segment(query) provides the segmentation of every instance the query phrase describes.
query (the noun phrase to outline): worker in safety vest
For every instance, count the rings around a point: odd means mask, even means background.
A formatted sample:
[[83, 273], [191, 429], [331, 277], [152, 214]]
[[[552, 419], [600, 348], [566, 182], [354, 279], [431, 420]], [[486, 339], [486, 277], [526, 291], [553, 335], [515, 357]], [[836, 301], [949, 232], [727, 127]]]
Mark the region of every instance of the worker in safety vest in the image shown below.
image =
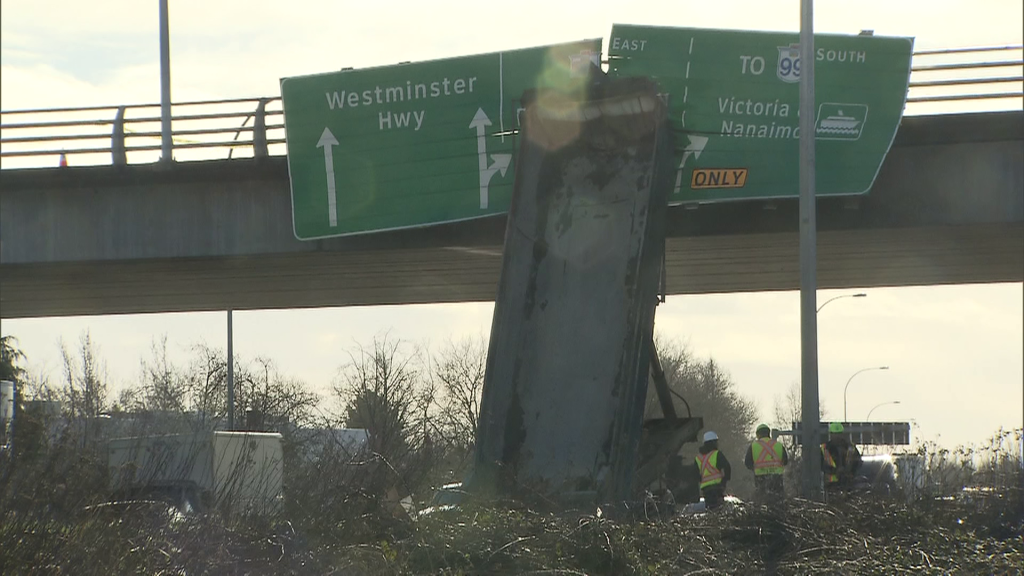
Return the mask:
[[826, 489], [836, 489], [848, 486], [852, 483], [856, 473], [862, 463], [862, 459], [858, 449], [845, 437], [843, 424], [839, 422], [832, 422], [829, 426], [829, 440], [821, 445], [822, 461], [822, 469], [824, 477], [824, 484]]
[[718, 448], [718, 436], [714, 431], [709, 431], [704, 434], [703, 443], [695, 460], [700, 473], [700, 487], [705, 503], [706, 509], [710, 510], [718, 507], [723, 503], [727, 483], [731, 478], [731, 466], [724, 454]]
[[783, 474], [789, 461], [787, 452], [782, 444], [771, 438], [771, 428], [766, 424], [761, 423], [755, 430], [756, 439], [752, 442], [746, 453], [744, 460], [745, 466], [754, 472], [756, 496], [759, 501], [768, 504], [780, 503], [785, 497]]

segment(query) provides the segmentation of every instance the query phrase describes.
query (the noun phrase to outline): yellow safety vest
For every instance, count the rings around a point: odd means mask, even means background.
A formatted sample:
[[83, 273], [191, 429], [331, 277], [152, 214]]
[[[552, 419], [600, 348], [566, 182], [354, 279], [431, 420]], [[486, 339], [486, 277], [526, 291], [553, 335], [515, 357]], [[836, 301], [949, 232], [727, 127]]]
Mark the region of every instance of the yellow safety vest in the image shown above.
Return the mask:
[[699, 467], [701, 478], [700, 489], [704, 489], [711, 486], [721, 483], [724, 477], [724, 473], [717, 468], [717, 458], [718, 450], [714, 450], [704, 455], [698, 454], [696, 457], [696, 462]]
[[837, 483], [840, 480], [836, 470], [836, 463], [827, 447], [827, 443], [821, 443], [821, 449], [825, 463], [825, 469], [823, 470], [825, 482], [827, 484]]
[[752, 456], [755, 476], [770, 475], [784, 474], [783, 454], [784, 449], [780, 442], [768, 438], [758, 438], [751, 446]]

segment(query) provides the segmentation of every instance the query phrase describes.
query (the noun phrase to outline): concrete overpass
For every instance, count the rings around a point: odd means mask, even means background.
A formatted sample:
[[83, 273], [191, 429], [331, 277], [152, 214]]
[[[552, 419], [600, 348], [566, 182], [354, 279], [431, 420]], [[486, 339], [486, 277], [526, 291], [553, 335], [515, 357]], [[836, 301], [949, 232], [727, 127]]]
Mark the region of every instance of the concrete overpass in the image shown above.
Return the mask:
[[[257, 159], [146, 165], [0, 171], [0, 318], [151, 312], [283, 308], [493, 300], [500, 265], [504, 217], [425, 229], [301, 243], [292, 235], [287, 167], [283, 156]], [[857, 199], [827, 198], [819, 201], [819, 284], [822, 289], [1024, 281], [1024, 113], [1016, 112], [906, 117], [871, 194]], [[797, 202], [793, 200], [671, 208], [667, 254], [667, 287], [670, 294], [798, 289]]]

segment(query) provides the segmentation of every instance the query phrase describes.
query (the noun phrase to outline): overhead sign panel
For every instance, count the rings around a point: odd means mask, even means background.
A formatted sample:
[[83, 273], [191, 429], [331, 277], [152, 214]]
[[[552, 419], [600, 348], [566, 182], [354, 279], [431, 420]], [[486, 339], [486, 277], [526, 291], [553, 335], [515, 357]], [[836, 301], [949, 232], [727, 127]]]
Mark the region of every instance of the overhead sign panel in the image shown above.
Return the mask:
[[[799, 85], [801, 65], [798, 34], [613, 25], [609, 50], [612, 74], [628, 76], [650, 76], [659, 82], [669, 101], [673, 124], [681, 133], [677, 154], [677, 175], [670, 203], [703, 203], [733, 200], [799, 197]], [[868, 36], [815, 35], [816, 183], [818, 196], [863, 194], [869, 191], [895, 136], [905, 104], [911, 64], [912, 39]]]
[[[911, 427], [909, 422], [842, 422], [844, 430], [843, 434], [847, 436], [851, 443], [859, 445], [909, 445], [911, 441]], [[826, 441], [830, 435], [828, 422], [820, 422], [819, 427], [819, 436], [822, 442]], [[793, 422], [793, 436], [797, 438], [801, 436], [802, 422]]]
[[295, 236], [303, 240], [413, 227], [478, 218], [507, 211], [514, 177], [514, 130], [518, 130], [523, 90], [536, 87], [556, 87], [567, 92], [584, 90], [589, 67], [600, 63], [601, 41], [596, 40], [456, 58], [282, 79], [281, 83]]

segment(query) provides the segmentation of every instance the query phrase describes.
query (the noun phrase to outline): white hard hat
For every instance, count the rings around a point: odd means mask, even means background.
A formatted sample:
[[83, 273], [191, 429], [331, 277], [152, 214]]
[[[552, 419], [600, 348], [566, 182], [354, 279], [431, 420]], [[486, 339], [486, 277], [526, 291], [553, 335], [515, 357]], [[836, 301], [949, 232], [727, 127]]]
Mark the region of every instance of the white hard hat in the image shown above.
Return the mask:
[[713, 431], [709, 431], [704, 434], [703, 439], [704, 442], [709, 442], [711, 441], [718, 440], [718, 438], [717, 434]]

